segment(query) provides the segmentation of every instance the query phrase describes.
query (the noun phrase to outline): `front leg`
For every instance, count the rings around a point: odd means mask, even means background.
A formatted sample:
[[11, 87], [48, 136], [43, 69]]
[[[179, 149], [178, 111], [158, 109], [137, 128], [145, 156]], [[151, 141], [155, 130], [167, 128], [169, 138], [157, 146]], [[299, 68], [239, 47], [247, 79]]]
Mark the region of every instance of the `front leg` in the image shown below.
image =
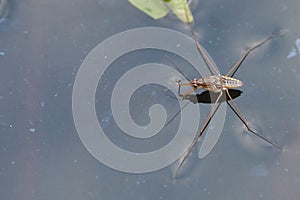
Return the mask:
[[178, 85], [178, 96], [182, 97], [182, 95], [180, 91], [181, 87], [181, 80], [176, 80], [176, 82]]
[[[181, 81], [179, 80], [176, 81], [178, 85], [178, 96], [185, 98], [186, 96], [192, 93], [200, 87], [198, 87], [192, 86], [192, 84], [190, 83], [181, 83]], [[181, 95], [181, 91], [180, 93], [181, 86], [190, 86], [192, 87], [192, 89], [182, 94]]]

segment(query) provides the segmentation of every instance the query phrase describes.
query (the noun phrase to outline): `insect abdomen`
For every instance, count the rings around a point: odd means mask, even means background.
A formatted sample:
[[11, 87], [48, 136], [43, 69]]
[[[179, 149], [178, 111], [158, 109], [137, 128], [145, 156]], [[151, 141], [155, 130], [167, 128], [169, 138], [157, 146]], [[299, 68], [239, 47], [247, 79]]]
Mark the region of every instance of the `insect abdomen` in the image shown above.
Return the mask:
[[242, 86], [243, 85], [242, 81], [239, 80], [235, 78], [230, 77], [222, 76], [223, 80], [223, 85], [224, 83], [223, 87], [231, 89], [229, 88], [237, 88]]

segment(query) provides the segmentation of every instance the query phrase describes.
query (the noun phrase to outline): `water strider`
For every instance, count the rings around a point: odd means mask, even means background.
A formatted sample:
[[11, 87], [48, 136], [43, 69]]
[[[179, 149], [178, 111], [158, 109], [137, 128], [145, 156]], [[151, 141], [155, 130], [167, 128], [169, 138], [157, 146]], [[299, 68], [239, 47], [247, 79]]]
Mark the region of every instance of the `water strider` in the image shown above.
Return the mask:
[[[226, 101], [228, 105], [231, 109], [238, 117], [246, 127], [248, 131], [280, 150], [282, 150], [282, 147], [259, 134], [250, 128], [248, 124], [238, 108], [229, 91], [231, 89], [238, 88], [242, 86], [244, 82], [238, 79], [233, 77], [245, 59], [252, 51], [265, 43], [270, 40], [276, 35], [273, 34], [266, 38], [253, 47], [247, 51], [243, 55], [230, 69], [225, 76], [221, 75], [219, 71], [216, 66], [212, 62], [207, 54], [198, 42], [197, 37], [192, 24], [190, 24], [191, 30], [196, 46], [202, 57], [211, 74], [211, 76], [200, 78], [196, 78], [186, 83], [182, 83], [179, 79], [178, 84], [178, 96], [185, 98], [192, 93], [197, 90], [201, 88], [207, 91], [217, 94], [217, 97], [202, 127], [199, 132], [195, 137], [193, 141], [187, 149], [186, 149], [177, 169], [175, 175], [176, 177], [184, 163], [208, 125], [218, 109], [221, 102], [221, 97], [225, 94], [227, 97], [228, 101]], [[182, 94], [180, 90], [182, 86], [189, 86], [192, 88], [190, 90]]]

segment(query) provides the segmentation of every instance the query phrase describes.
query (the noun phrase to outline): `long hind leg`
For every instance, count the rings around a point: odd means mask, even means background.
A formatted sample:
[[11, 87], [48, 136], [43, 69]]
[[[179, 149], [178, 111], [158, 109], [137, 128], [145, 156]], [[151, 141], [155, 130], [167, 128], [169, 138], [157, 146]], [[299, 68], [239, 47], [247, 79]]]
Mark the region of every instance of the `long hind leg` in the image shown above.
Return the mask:
[[257, 133], [253, 130], [250, 128], [245, 119], [238, 108], [237, 104], [235, 102], [232, 98], [227, 89], [226, 90], [227, 96], [229, 97], [233, 105], [233, 107], [227, 100], [227, 103], [232, 110], [239, 118], [246, 127], [248, 131], [252, 133], [260, 138], [266, 142], [279, 149], [282, 150], [282, 147], [269, 140], [261, 135]]
[[245, 53], [244, 54], [233, 66], [227, 73], [226, 76], [228, 76], [233, 77], [234, 75], [237, 71], [243, 62], [246, 58], [251, 52], [265, 43], [270, 40], [275, 36], [273, 35], [270, 36], [266, 38], [258, 44], [251, 48]]

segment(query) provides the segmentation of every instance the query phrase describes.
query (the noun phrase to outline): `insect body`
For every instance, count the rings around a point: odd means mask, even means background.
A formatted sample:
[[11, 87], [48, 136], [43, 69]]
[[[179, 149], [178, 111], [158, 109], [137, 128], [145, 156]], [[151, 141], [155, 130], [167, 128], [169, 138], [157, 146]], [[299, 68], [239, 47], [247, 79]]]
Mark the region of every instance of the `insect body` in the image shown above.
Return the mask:
[[[243, 85], [242, 81], [232, 77], [223, 76], [213, 75], [215, 76], [203, 77], [205, 78], [194, 79], [188, 83], [179, 83], [179, 86], [190, 86], [194, 88], [195, 90], [199, 88], [213, 92], [221, 92], [222, 90], [229, 89], [237, 88], [242, 86]], [[190, 93], [189, 91], [187, 94], [180, 94], [180, 96], [184, 96], [183, 97]]]
[[[196, 46], [202, 57], [205, 63], [211, 74], [211, 76], [200, 78], [196, 78], [192, 80], [187, 83], [181, 83], [181, 81], [177, 81], [178, 85], [178, 95], [184, 98], [188, 96], [195, 91], [201, 88], [210, 92], [217, 94], [217, 97], [199, 133], [195, 137], [192, 143], [186, 150], [181, 161], [176, 171], [175, 177], [177, 175], [186, 159], [193, 149], [218, 109], [220, 105], [224, 92], [229, 99], [226, 102], [231, 109], [238, 117], [246, 127], [248, 131], [252, 133], [266, 142], [277, 148], [281, 150], [282, 147], [273, 142], [259, 134], [250, 128], [248, 124], [239, 110], [237, 105], [231, 96], [229, 90], [230, 89], [241, 87], [244, 84], [239, 80], [233, 77], [245, 59], [252, 51], [273, 38], [274, 34], [268, 37], [247, 51], [232, 67], [225, 76], [221, 75], [219, 71], [210, 58], [198, 42], [196, 35], [193, 29], [193, 25], [190, 23], [193, 37], [195, 41]], [[189, 86], [192, 88], [190, 90], [182, 94], [181, 94], [180, 90], [182, 86]]]

